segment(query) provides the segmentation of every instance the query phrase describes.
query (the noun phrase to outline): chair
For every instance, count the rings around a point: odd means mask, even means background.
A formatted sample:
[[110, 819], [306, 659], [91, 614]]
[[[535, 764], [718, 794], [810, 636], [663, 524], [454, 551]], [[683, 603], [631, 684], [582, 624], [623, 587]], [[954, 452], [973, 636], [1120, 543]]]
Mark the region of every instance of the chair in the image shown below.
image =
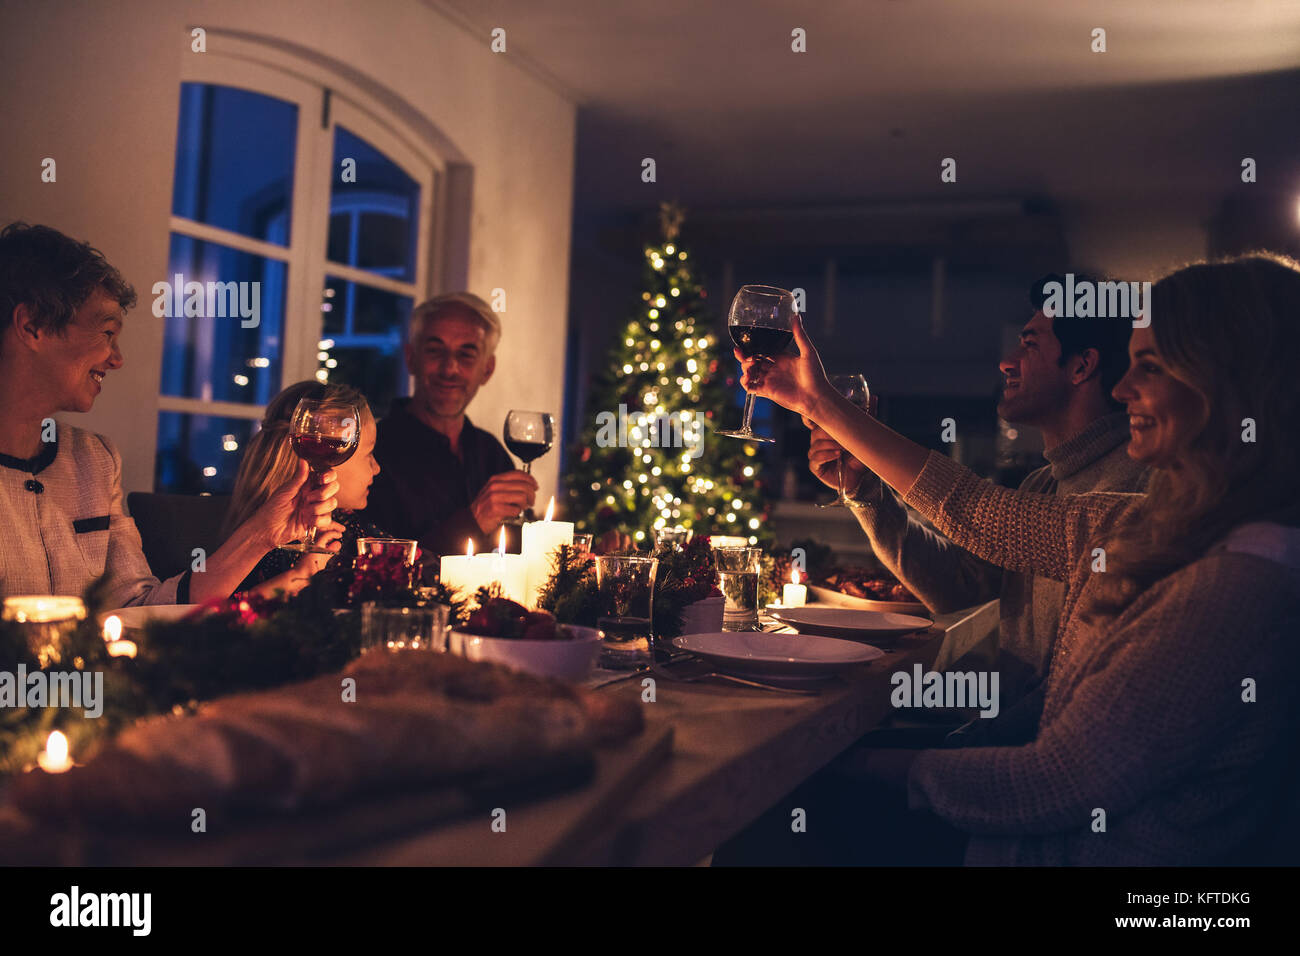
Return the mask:
[[140, 533], [144, 555], [153, 573], [162, 580], [191, 569], [194, 548], [202, 548], [209, 557], [223, 542], [221, 531], [230, 503], [230, 496], [205, 496], [132, 492], [127, 495], [128, 510]]

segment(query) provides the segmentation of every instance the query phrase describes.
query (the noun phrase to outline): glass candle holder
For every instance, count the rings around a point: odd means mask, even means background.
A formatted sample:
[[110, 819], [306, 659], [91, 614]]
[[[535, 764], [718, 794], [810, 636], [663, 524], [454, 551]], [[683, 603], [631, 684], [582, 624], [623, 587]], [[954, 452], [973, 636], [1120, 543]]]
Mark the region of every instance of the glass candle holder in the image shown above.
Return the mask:
[[689, 542], [691, 535], [691, 530], [680, 526], [672, 528], [665, 528], [655, 532], [655, 539], [656, 549], [663, 548], [684, 548]]
[[446, 650], [449, 609], [446, 605], [436, 604], [420, 607], [390, 607], [371, 602], [361, 605], [361, 653], [376, 651], [418, 650], [441, 652]]
[[21, 595], [4, 598], [3, 619], [21, 624], [29, 650], [43, 668], [62, 663], [68, 641], [80, 622], [86, 618], [86, 610], [83, 602], [79, 597], [44, 595]]

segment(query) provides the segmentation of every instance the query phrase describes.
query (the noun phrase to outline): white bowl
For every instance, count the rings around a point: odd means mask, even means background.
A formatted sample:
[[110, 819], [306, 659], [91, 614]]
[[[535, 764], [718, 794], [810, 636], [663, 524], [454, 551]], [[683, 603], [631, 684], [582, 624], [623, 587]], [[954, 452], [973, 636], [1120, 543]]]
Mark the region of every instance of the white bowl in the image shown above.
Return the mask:
[[494, 662], [535, 675], [573, 681], [581, 680], [589, 676], [601, 652], [604, 635], [599, 629], [567, 625], [569, 632], [573, 635], [570, 639], [538, 640], [485, 637], [452, 630], [449, 634], [449, 651], [470, 660]]

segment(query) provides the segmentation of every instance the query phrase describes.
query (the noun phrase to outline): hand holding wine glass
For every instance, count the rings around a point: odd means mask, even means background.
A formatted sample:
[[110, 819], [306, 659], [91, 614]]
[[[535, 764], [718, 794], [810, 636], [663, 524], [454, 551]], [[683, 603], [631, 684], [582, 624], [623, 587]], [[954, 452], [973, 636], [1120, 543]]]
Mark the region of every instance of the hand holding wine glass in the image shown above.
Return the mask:
[[[852, 506], [848, 493], [850, 489], [856, 489], [862, 478], [861, 466], [855, 469], [850, 468], [850, 463], [857, 465], [856, 459], [846, 453], [822, 431], [822, 443], [810, 442], [809, 461], [814, 474], [838, 493], [831, 502], [817, 504], [823, 508]], [[871, 393], [864, 377], [860, 374], [832, 376], [829, 380], [831, 387], [857, 407], [869, 412], [871, 405]], [[830, 454], [834, 454], [834, 464], [827, 460]], [[820, 430], [814, 427], [814, 440]], [[834, 446], [834, 452], [826, 446]]]
[[[352, 403], [304, 398], [297, 405], [290, 425], [290, 437], [293, 450], [308, 466], [311, 472], [310, 485], [318, 488], [325, 485], [324, 474], [349, 460], [359, 446], [361, 425], [359, 412]], [[294, 550], [323, 554], [334, 553], [316, 543], [317, 524], [312, 524], [306, 531], [300, 544], [286, 545]]]
[[[733, 300], [728, 317], [729, 332], [735, 346], [735, 354], [747, 371], [754, 370], [750, 380], [754, 382], [761, 380], [762, 364], [771, 362], [784, 351], [791, 341], [793, 324], [797, 319], [793, 294], [786, 290], [764, 285], [746, 285], [741, 288]], [[718, 435], [772, 443], [774, 439], [755, 434], [751, 427], [755, 394], [750, 385], [742, 382], [747, 391], [742, 427], [738, 430], [717, 431]]]
[[799, 350], [799, 355], [774, 355], [762, 360], [744, 355], [738, 348], [734, 353], [741, 362], [743, 371], [741, 385], [753, 396], [765, 397], [806, 418], [817, 422], [825, 405], [842, 400], [829, 383], [818, 353], [804, 330], [801, 317], [795, 312], [791, 326], [792, 335]]
[[[507, 413], [504, 425], [503, 436], [507, 449], [524, 462], [523, 474], [531, 477], [531, 463], [551, 449], [554, 439], [553, 417], [548, 413], [522, 410], [512, 410]], [[527, 505], [520, 507], [515, 517], [518, 521], [524, 518]], [[536, 492], [536, 484], [534, 480], [532, 491]]]

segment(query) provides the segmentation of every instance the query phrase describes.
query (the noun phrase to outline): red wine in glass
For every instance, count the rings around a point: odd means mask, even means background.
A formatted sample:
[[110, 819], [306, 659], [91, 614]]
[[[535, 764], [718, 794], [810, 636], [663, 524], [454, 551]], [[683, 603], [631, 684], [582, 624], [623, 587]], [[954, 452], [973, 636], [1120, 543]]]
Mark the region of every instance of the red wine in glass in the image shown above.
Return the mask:
[[[770, 361], [772, 357], [780, 354], [793, 341], [794, 295], [786, 290], [764, 285], [746, 285], [741, 288], [733, 300], [728, 317], [728, 328], [733, 342], [744, 357]], [[775, 440], [754, 433], [751, 426], [754, 402], [754, 395], [747, 392], [742, 426], [739, 430], [717, 431], [718, 435], [760, 442], [771, 442]]]
[[[348, 461], [356, 451], [360, 440], [360, 416], [356, 406], [347, 402], [304, 398], [297, 404], [290, 426], [291, 446], [295, 453], [307, 463], [311, 471], [310, 481], [318, 486], [323, 473]], [[296, 542], [283, 546], [293, 550], [324, 554], [333, 553], [316, 544], [317, 527], [313, 525], [308, 529], [303, 542]]]
[[[554, 429], [552, 416], [548, 413], [520, 410], [510, 410], [504, 422], [503, 437], [507, 448], [524, 462], [524, 472], [531, 474], [531, 462], [546, 453], [553, 445]], [[510, 524], [519, 523], [527, 513], [522, 511]]]

